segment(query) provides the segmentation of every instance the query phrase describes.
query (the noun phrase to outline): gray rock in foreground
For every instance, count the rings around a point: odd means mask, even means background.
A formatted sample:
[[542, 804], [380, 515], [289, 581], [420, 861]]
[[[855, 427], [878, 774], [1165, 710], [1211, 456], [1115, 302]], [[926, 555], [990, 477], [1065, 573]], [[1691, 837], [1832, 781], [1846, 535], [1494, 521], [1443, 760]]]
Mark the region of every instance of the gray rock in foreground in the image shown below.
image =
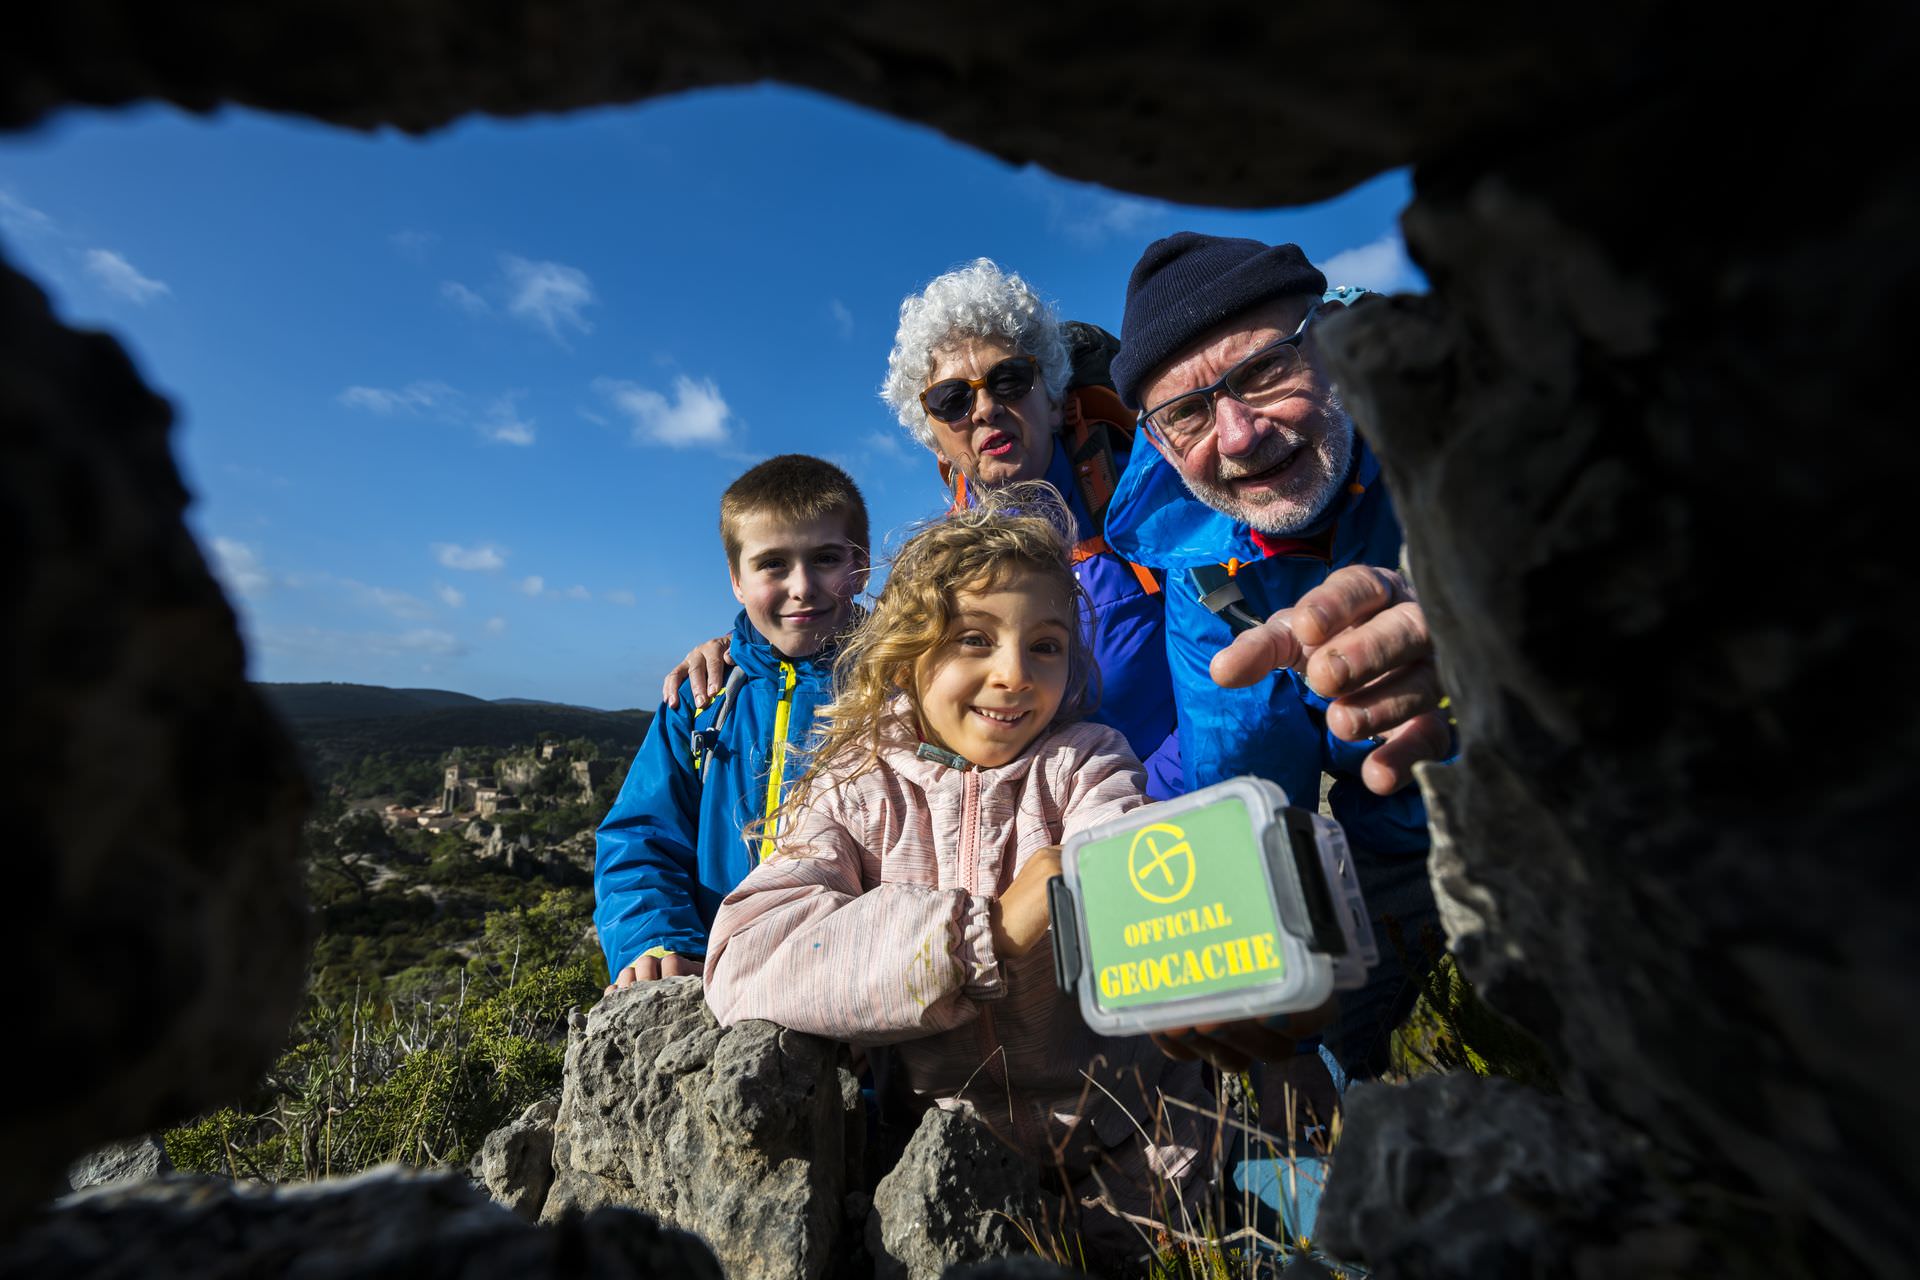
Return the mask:
[[1687, 1248], [1696, 1237], [1673, 1230], [1671, 1202], [1656, 1204], [1643, 1186], [1643, 1146], [1594, 1112], [1500, 1078], [1450, 1075], [1424, 1078], [1406, 1086], [1356, 1085], [1347, 1095], [1344, 1132], [1319, 1212], [1315, 1244], [1337, 1258], [1363, 1254], [1376, 1274], [1395, 1277], [1564, 1275], [1570, 1255], [1602, 1268], [1594, 1274], [1698, 1274]]
[[951, 1266], [1031, 1251], [1017, 1224], [1038, 1230], [1041, 1213], [1036, 1171], [967, 1114], [935, 1108], [926, 1113], [895, 1167], [878, 1183], [866, 1229], [867, 1250], [874, 1260], [876, 1280], [937, 1280]]
[[68, 1187], [75, 1192], [101, 1186], [148, 1181], [171, 1172], [173, 1167], [164, 1147], [152, 1135], [102, 1147], [75, 1162], [68, 1170]]
[[540, 1219], [549, 1222], [566, 1211], [617, 1205], [639, 1208], [710, 1241], [732, 1280], [813, 1280], [826, 1273], [842, 1222], [844, 1197], [856, 1186], [862, 1124], [858, 1092], [842, 1065], [844, 1050], [826, 1041], [753, 1020], [723, 1031], [707, 1009], [699, 979], [688, 977], [641, 984], [602, 1000], [568, 1044], [565, 1085], [554, 1135], [554, 1181]]
[[721, 1280], [722, 1273], [703, 1242], [636, 1213], [613, 1209], [564, 1218], [551, 1227], [529, 1227], [457, 1176], [416, 1174], [389, 1166], [354, 1178], [307, 1184], [279, 1191], [249, 1189], [215, 1179], [179, 1178], [81, 1193], [61, 1201], [0, 1251], [0, 1277], [34, 1277], [49, 1280], [117, 1280], [135, 1277], [269, 1276], [295, 1273], [304, 1280], [358, 1280], [365, 1277], [460, 1280], [534, 1280], [591, 1277], [595, 1280]]
[[532, 1104], [514, 1121], [488, 1135], [473, 1162], [472, 1176], [493, 1198], [525, 1221], [537, 1221], [553, 1181], [553, 1130], [560, 1106], [557, 1095]]

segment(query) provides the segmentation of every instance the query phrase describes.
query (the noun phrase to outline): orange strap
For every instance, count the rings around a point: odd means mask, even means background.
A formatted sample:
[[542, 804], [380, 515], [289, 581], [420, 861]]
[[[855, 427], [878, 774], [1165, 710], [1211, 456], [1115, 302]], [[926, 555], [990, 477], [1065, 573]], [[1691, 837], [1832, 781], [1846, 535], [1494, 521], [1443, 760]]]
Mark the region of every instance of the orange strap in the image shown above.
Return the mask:
[[[1097, 555], [1111, 553], [1111, 549], [1102, 535], [1079, 541], [1072, 549], [1070, 558], [1072, 564], [1077, 565]], [[1161, 592], [1161, 585], [1149, 569], [1134, 562], [1122, 560], [1132, 571], [1141, 585], [1144, 594], [1153, 595]]]

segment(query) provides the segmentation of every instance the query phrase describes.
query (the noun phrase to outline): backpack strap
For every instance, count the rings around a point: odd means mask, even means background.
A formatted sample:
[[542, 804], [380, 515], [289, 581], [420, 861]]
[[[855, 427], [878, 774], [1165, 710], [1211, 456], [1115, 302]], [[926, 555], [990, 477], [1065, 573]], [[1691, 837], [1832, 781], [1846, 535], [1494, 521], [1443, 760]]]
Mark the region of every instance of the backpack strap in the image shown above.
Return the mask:
[[[1094, 526], [1101, 528], [1134, 441], [1134, 426], [1122, 402], [1112, 388], [1095, 384], [1070, 388], [1065, 397], [1060, 441], [1068, 450], [1077, 490]], [[1111, 548], [1101, 534], [1077, 542], [1071, 555], [1075, 565], [1096, 555], [1111, 553]], [[1125, 560], [1147, 595], [1158, 594], [1163, 586], [1147, 567]]]
[[720, 740], [721, 731], [733, 701], [733, 696], [745, 681], [745, 671], [737, 665], [731, 668], [726, 684], [707, 710], [715, 715], [712, 722], [703, 728], [699, 726], [697, 716], [691, 736], [691, 749], [694, 771], [703, 781], [706, 769]]

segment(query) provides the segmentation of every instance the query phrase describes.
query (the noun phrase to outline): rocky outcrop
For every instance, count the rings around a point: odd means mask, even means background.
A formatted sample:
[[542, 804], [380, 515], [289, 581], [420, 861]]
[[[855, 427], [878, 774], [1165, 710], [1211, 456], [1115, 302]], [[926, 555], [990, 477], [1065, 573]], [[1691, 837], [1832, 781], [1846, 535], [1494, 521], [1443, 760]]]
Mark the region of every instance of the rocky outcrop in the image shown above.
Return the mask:
[[554, 1125], [560, 1108], [558, 1096], [530, 1104], [515, 1121], [488, 1135], [472, 1162], [471, 1175], [495, 1200], [526, 1221], [538, 1220], [553, 1180]]
[[876, 1280], [938, 1280], [951, 1266], [1032, 1251], [1021, 1229], [1044, 1232], [1038, 1173], [967, 1114], [935, 1108], [926, 1113], [897, 1163], [877, 1184], [866, 1228], [866, 1250], [873, 1260]]
[[857, 1186], [864, 1122], [858, 1089], [839, 1046], [755, 1020], [722, 1031], [707, 1008], [699, 978], [685, 977], [635, 985], [602, 1000], [569, 1039], [564, 1089], [554, 1135], [555, 1176], [541, 1219], [609, 1204], [637, 1207], [710, 1241], [730, 1275], [758, 1280], [816, 1280], [825, 1273], [841, 1232], [845, 1196]]
[[111, 1144], [95, 1151], [70, 1166], [67, 1179], [70, 1190], [79, 1191], [106, 1185], [141, 1182], [159, 1177], [172, 1171], [173, 1166], [163, 1145], [150, 1135], [129, 1141]]
[[1642, 1173], [1649, 1144], [1586, 1109], [1502, 1079], [1460, 1075], [1423, 1078], [1408, 1086], [1359, 1085], [1349, 1092], [1345, 1131], [1319, 1213], [1315, 1244], [1337, 1258], [1364, 1252], [1373, 1266], [1392, 1276], [1565, 1276], [1568, 1257], [1579, 1257], [1585, 1273], [1597, 1275], [1699, 1274], [1706, 1269], [1693, 1234], [1676, 1228], [1673, 1202], [1649, 1192]]
[[11, 826], [8, 892], [0, 896], [0, 933], [31, 978], [31, 997], [18, 1002], [11, 1038], [32, 1051], [12, 1054], [0, 1116], [8, 1157], [0, 1167], [0, 1223], [64, 1186], [68, 1162], [100, 1143], [163, 1126], [242, 1094], [274, 1060], [300, 996], [307, 950], [299, 854], [306, 793], [293, 747], [248, 681], [233, 615], [181, 519], [188, 498], [169, 452], [170, 407], [146, 388], [116, 341], [62, 328], [39, 290], [0, 265], [0, 526], [15, 571], [0, 633], [0, 808]]
[[126, 1280], [176, 1277], [297, 1275], [308, 1280], [360, 1280], [367, 1277], [456, 1277], [463, 1280], [569, 1280], [582, 1275], [617, 1280], [722, 1280], [722, 1272], [703, 1242], [634, 1213], [612, 1208], [560, 1219], [550, 1228], [531, 1228], [456, 1176], [415, 1174], [391, 1167], [355, 1177], [267, 1191], [205, 1178], [182, 1178], [82, 1193], [62, 1201], [0, 1250], [0, 1276], [63, 1280]]

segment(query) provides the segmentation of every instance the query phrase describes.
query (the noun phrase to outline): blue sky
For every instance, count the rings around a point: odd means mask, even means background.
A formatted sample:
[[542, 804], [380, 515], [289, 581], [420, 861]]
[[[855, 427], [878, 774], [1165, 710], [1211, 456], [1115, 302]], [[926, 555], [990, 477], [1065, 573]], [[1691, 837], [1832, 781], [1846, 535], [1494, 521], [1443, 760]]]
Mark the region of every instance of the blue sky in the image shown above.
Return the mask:
[[416, 685], [616, 707], [655, 705], [660, 675], [692, 642], [726, 628], [735, 612], [715, 525], [719, 492], [747, 465], [781, 451], [815, 452], [843, 464], [863, 486], [883, 548], [943, 502], [935, 470], [876, 397], [901, 297], [945, 269], [984, 254], [1022, 272], [1068, 316], [1118, 329], [1127, 273], [1148, 241], [1181, 228], [1299, 242], [1337, 283], [1421, 288], [1397, 235], [1409, 183], [1392, 173], [1317, 207], [1254, 213], [1184, 207], [1117, 194], [1008, 165], [923, 129], [797, 90], [772, 86], [691, 94], [627, 108], [516, 122], [473, 119], [425, 139], [344, 131], [232, 110], [207, 119], [160, 108], [66, 115], [33, 134], [0, 140], [0, 252], [45, 285], [68, 323], [112, 331], [178, 412], [174, 453], [195, 499], [188, 520], [243, 618], [254, 678]]

